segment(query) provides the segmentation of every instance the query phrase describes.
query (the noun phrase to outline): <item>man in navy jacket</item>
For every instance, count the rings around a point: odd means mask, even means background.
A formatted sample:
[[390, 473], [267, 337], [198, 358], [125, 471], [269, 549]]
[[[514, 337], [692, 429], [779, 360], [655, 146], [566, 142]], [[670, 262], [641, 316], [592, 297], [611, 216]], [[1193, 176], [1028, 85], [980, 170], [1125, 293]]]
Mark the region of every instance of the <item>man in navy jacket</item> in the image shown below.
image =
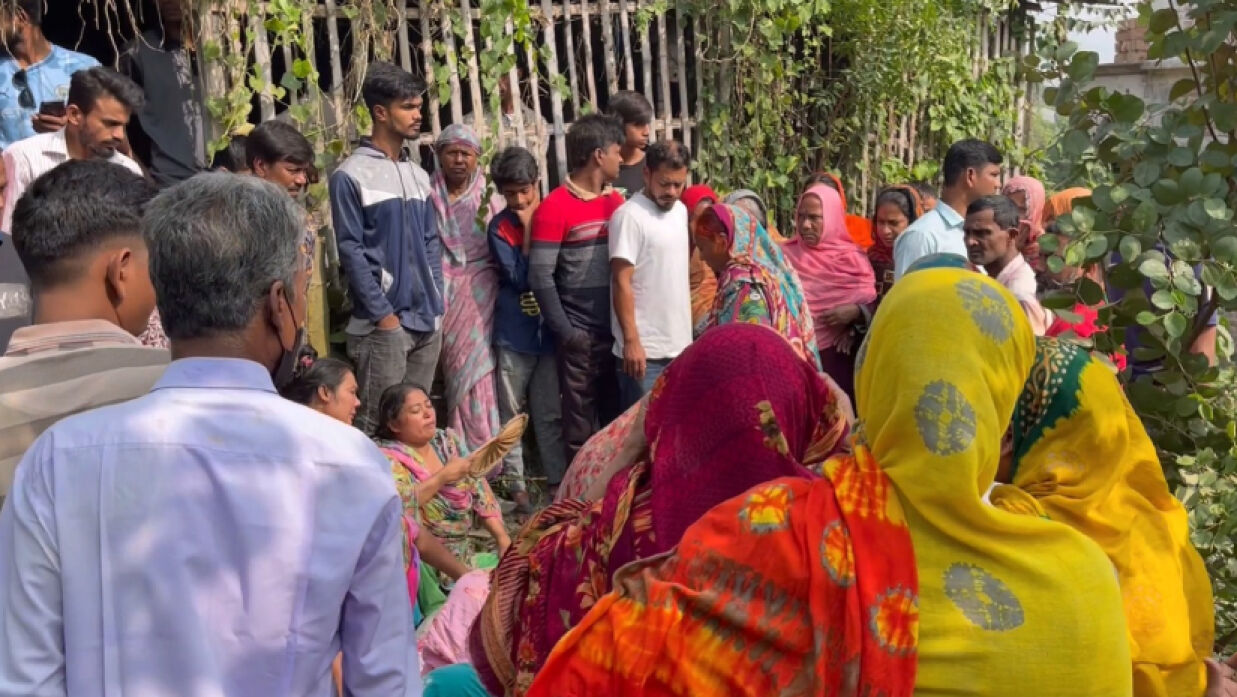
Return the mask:
[[441, 347], [440, 321], [444, 312], [441, 245], [434, 211], [429, 199], [430, 185], [428, 174], [408, 157], [403, 141], [420, 136], [424, 83], [390, 63], [371, 63], [361, 93], [373, 119], [373, 132], [332, 175], [329, 181], [330, 202], [342, 269], [347, 276], [353, 309], [346, 331], [348, 355], [356, 362], [360, 403], [355, 425], [369, 434], [377, 428], [378, 403], [384, 389], [406, 380], [430, 390]]

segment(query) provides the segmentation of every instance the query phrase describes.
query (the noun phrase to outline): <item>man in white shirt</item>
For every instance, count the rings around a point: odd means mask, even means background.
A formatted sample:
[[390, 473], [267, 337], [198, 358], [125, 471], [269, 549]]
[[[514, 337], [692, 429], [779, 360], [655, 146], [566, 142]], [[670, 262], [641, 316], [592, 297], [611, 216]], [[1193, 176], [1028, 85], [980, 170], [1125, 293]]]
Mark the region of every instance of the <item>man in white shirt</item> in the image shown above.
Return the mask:
[[964, 227], [965, 242], [970, 261], [984, 269], [986, 273], [1004, 286], [1013, 294], [1025, 311], [1036, 335], [1043, 336], [1049, 324], [1047, 313], [1038, 300], [1036, 275], [1018, 248], [1017, 242], [1020, 234], [1021, 214], [1015, 203], [1006, 196], [990, 195], [976, 200], [968, 206]]
[[994, 146], [981, 140], [967, 139], [953, 144], [946, 154], [942, 169], [944, 184], [939, 201], [933, 210], [929, 211], [913, 222], [896, 240], [894, 246], [895, 280], [901, 278], [915, 261], [932, 254], [947, 253], [967, 257], [967, 250], [963, 237], [963, 217], [968, 205], [979, 198], [997, 193], [1000, 186], [1002, 155]]
[[688, 212], [679, 199], [685, 187], [690, 163], [690, 151], [682, 144], [673, 140], [659, 142], [649, 147], [645, 154], [644, 189], [615, 211], [609, 222], [609, 250], [612, 278], [612, 331], [615, 337], [614, 354], [622, 360], [618, 370], [621, 407], [625, 409], [636, 402], [649, 390], [666, 365], [690, 344], [692, 337], [689, 267], [690, 251], [687, 226]]
[[125, 141], [126, 129], [133, 111], [141, 107], [144, 98], [141, 89], [129, 79], [107, 68], [95, 67], [75, 72], [71, 77], [65, 114], [66, 124], [63, 130], [40, 134], [14, 143], [3, 151], [3, 162], [8, 175], [2, 230], [10, 231], [13, 209], [28, 186], [43, 173], [66, 161], [93, 158], [101, 159], [122, 165], [143, 177], [143, 172], [136, 162], [118, 151]]
[[171, 344], [172, 362], [148, 395], [70, 417], [46, 430], [20, 462], [11, 496], [0, 517], [0, 695], [124, 695], [128, 697], [255, 697], [332, 694], [331, 663], [342, 652], [344, 694], [360, 697], [403, 697], [420, 695], [419, 671], [402, 547], [401, 506], [385, 457], [359, 430], [280, 397], [276, 388], [291, 379], [304, 333], [309, 279], [303, 259], [303, 214], [282, 189], [256, 178], [206, 172], [165, 190], [147, 206], [142, 226], [159, 307]]

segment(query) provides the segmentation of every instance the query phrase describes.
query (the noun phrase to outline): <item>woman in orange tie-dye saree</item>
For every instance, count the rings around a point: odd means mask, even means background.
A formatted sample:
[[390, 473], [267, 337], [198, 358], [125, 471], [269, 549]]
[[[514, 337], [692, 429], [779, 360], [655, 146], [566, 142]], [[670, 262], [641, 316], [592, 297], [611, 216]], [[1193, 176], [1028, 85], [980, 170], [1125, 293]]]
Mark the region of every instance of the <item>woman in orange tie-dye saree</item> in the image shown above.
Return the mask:
[[494, 573], [490, 599], [473, 629], [470, 656], [493, 695], [523, 695], [553, 647], [611, 587], [613, 573], [625, 564], [666, 552], [682, 539], [684, 531], [713, 507], [757, 485], [782, 477], [817, 478], [824, 460], [844, 447], [849, 430], [849, 410], [836, 390], [784, 340], [767, 327], [737, 324], [712, 328], [669, 365], [651, 392], [644, 424], [647, 450], [633, 462], [612, 473], [600, 500], [572, 499], [558, 502], [534, 517], [523, 529]]

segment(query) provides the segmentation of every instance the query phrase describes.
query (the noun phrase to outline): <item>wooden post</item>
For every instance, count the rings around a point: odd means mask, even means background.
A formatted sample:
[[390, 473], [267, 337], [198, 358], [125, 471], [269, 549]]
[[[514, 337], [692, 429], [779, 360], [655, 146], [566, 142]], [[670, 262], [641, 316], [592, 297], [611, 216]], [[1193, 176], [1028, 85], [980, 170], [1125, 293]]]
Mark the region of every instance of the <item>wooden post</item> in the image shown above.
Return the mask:
[[473, 26], [470, 0], [460, 0], [461, 17], [464, 24], [464, 48], [467, 55], [467, 64], [473, 113], [473, 123], [479, 137], [484, 138], [488, 131], [488, 125], [484, 117], [485, 113], [481, 93], [481, 79], [478, 65], [476, 44], [473, 33]]
[[619, 0], [619, 12], [620, 28], [622, 35], [624, 62], [624, 78], [625, 90], [635, 90], [635, 79], [632, 44], [627, 0]]
[[553, 12], [551, 0], [540, 0], [546, 24], [544, 45], [547, 52], [547, 67], [549, 75], [552, 113], [555, 145], [560, 180], [565, 180], [567, 172], [567, 157], [565, 143], [565, 131], [563, 123], [562, 106], [562, 97], [557, 85], [557, 81], [559, 73]]
[[687, 24], [683, 9], [682, 1], [676, 4], [675, 46], [677, 66], [677, 81], [680, 105], [679, 109], [681, 134], [682, 142], [690, 147], [692, 142], [692, 132], [689, 123], [687, 73], [685, 42], [685, 36]]
[[[443, 41], [446, 48], [446, 59], [449, 71], [450, 103], [453, 124], [462, 123], [463, 119], [462, 104], [462, 93], [459, 76], [458, 61], [453, 24], [453, 19], [448, 11], [444, 11], [442, 22]], [[439, 134], [435, 131], [434, 136]]]
[[250, 5], [248, 15], [249, 29], [253, 36], [254, 58], [254, 66], [263, 85], [263, 89], [258, 93], [261, 120], [265, 121], [274, 118], [274, 104], [270, 44], [264, 23], [265, 3], [255, 3]]
[[[611, 0], [601, 0], [601, 12], [602, 32], [606, 74], [607, 78], [608, 96], [613, 95], [619, 88], [616, 53], [613, 28], [613, 21]], [[596, 106], [600, 109], [600, 103]]]
[[[512, 117], [516, 133], [516, 144], [522, 147], [527, 147], [528, 142], [524, 120], [524, 105], [518, 73], [518, 57], [516, 56], [514, 36], [514, 25], [512, 19], [507, 19], [504, 26], [505, 33], [511, 36], [512, 40], [509, 44], [509, 55], [516, 59], [507, 75], [510, 85], [514, 110]], [[502, 122], [503, 118], [500, 104], [500, 114], [498, 114], [498, 127], [499, 143], [504, 146], [509, 144], [503, 142], [505, 138], [505, 129]], [[540, 169], [541, 158], [537, 157]]]
[[[192, 54], [198, 65], [200, 110], [204, 118], [204, 134], [208, 142], [213, 142], [223, 135], [224, 125], [210, 111], [207, 105], [210, 97], [226, 94], [226, 77], [219, 61], [205, 61], [202, 51], [197, 51]], [[218, 41], [223, 46], [224, 42], [218, 40], [221, 35], [218, 18], [208, 4], [199, 10], [196, 26], [201, 28], [197, 40], [199, 47], [207, 41]]]
[[[285, 41], [281, 46], [281, 51], [284, 61], [285, 70], [291, 74], [294, 58], [291, 46]], [[289, 104], [294, 105], [298, 103], [299, 97], [296, 90], [288, 90], [286, 96]]]
[[[600, 109], [597, 91], [593, 59], [591, 31], [591, 20], [589, 12], [589, 0], [582, 0], [580, 5], [582, 24], [582, 30], [581, 34], [584, 51], [585, 79], [588, 91], [588, 98], [594, 109]], [[578, 119], [579, 112], [577, 110], [576, 115]]]
[[[528, 53], [530, 88], [532, 100], [532, 105], [536, 122], [533, 127], [541, 136], [538, 151], [533, 153], [538, 163], [541, 181], [541, 190], [543, 195], [547, 194], [549, 185], [547, 157], [547, 149], [551, 144], [549, 132], [544, 132], [545, 121], [541, 110], [539, 72], [540, 55], [535, 36], [530, 41], [531, 45]], [[523, 99], [520, 94], [519, 99], [522, 107]]]
[[[665, 12], [658, 12], [657, 20], [658, 55], [662, 121], [664, 129], [664, 137], [669, 140], [674, 137], [672, 122], [672, 108], [669, 61], [670, 45], [668, 41]], [[645, 56], [646, 63], [652, 63], [652, 56]]]
[[407, 0], [399, 0], [398, 5], [398, 18], [399, 24], [397, 29], [397, 33], [400, 53], [400, 64], [403, 70], [410, 72], [412, 71], [412, 47], [410, 41], [408, 26], [408, 19]]
[[[577, 119], [580, 113], [580, 95], [577, 64], [575, 58], [576, 54], [573, 35], [572, 20], [570, 13], [570, 0], [563, 0], [563, 13], [569, 83], [573, 113]], [[582, 4], [586, 4], [588, 0], [581, 0]]]
[[[344, 123], [344, 74], [341, 66], [339, 33], [337, 23], [335, 0], [324, 0], [325, 6], [330, 67], [331, 71], [331, 99], [336, 126]], [[313, 60], [313, 56], [307, 56], [307, 60]]]
[[425, 68], [425, 79], [427, 87], [427, 97], [425, 101], [428, 105], [432, 133], [437, 134], [442, 130], [436, 75], [434, 69], [435, 61], [430, 20], [430, 11], [429, 0], [420, 0], [419, 17], [421, 36], [421, 46]]
[[[659, 130], [664, 130], [664, 126], [659, 124], [656, 106], [655, 91], [653, 84], [653, 58], [650, 44], [651, 18], [645, 23], [639, 33], [639, 37], [641, 52], [641, 57], [643, 93], [649, 103], [653, 108], [653, 114], [650, 126], [650, 142], [655, 142], [659, 139], [658, 134]], [[637, 2], [637, 14], [640, 14], [639, 2]], [[629, 48], [628, 55], [632, 53]]]
[[[694, 68], [696, 95], [696, 128], [697, 138], [693, 149], [699, 153], [703, 147], [704, 137], [704, 121], [705, 83], [704, 76], [705, 64], [700, 34], [702, 22], [698, 19], [693, 17], [690, 22], [693, 29], [693, 52], [695, 57]], [[684, 110], [688, 107], [685, 101]]]

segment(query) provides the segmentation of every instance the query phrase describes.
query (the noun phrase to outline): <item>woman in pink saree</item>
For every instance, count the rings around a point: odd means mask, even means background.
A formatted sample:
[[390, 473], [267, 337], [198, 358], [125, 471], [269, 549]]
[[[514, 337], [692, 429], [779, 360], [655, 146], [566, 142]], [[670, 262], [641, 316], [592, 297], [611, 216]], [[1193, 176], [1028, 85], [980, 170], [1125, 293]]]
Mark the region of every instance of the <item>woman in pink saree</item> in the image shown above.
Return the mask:
[[443, 366], [448, 412], [448, 426], [462, 435], [469, 449], [475, 449], [496, 434], [499, 428], [492, 335], [493, 318], [498, 288], [498, 276], [487, 245], [484, 221], [480, 219], [486, 185], [477, 165], [482, 146], [476, 135], [469, 127], [456, 124], [445, 128], [434, 145], [439, 166], [433, 177], [431, 199], [436, 211], [443, 245], [443, 267], [446, 307], [442, 328], [443, 344]]

